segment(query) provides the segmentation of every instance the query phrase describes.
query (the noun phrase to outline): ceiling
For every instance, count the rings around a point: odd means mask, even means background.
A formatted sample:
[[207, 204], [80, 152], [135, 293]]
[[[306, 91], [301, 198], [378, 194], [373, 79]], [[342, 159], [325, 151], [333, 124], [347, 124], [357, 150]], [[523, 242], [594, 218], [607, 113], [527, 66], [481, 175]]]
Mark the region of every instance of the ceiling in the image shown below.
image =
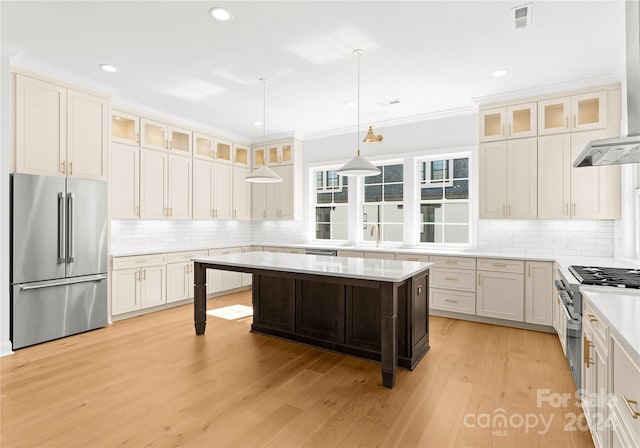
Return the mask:
[[[357, 98], [357, 58], [351, 53], [354, 48], [365, 49], [361, 57], [361, 126], [446, 111], [463, 112], [474, 106], [475, 98], [594, 79], [619, 79], [624, 70], [624, 1], [533, 1], [531, 27], [514, 29], [512, 8], [527, 1], [357, 1], [353, 2], [271, 1], [123, 1], [41, 2], [4, 0], [0, 3], [2, 43], [20, 53], [11, 62], [26, 69], [37, 69], [111, 93], [114, 104], [141, 107], [244, 138], [259, 139], [264, 130], [253, 123], [262, 119], [262, 85], [257, 78], [267, 77], [267, 135], [296, 131], [296, 135], [311, 137], [331, 131], [353, 131], [358, 108], [344, 104]], [[224, 6], [234, 14], [233, 21], [217, 22], [207, 12], [212, 6]], [[120, 72], [110, 74], [99, 69], [99, 64], [114, 64]], [[491, 73], [504, 67], [508, 75], [496, 79]], [[399, 98], [399, 103], [380, 107], [379, 103]]]

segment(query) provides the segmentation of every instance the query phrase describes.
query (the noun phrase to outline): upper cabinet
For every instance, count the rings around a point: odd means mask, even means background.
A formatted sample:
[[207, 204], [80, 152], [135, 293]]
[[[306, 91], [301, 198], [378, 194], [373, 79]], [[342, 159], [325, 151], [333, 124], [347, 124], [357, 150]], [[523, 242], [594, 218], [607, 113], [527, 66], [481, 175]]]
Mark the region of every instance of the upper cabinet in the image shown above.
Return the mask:
[[142, 118], [140, 124], [141, 132], [141, 146], [150, 149], [163, 150], [167, 150], [174, 153], [184, 155], [191, 155], [192, 151], [192, 132], [188, 130], [145, 118]]
[[218, 139], [217, 138], [216, 143], [215, 159], [221, 162], [231, 163], [233, 158], [232, 151], [232, 142]]
[[21, 74], [15, 74], [16, 101], [15, 105], [16, 171], [20, 173], [55, 176], [65, 176], [93, 180], [106, 180], [108, 161], [108, 119], [110, 106], [108, 97], [78, 90]]
[[255, 146], [253, 148], [253, 167], [256, 168], [265, 165], [270, 166], [290, 165], [295, 162], [295, 141], [288, 141], [290, 142], [278, 143], [273, 143], [265, 145]]
[[235, 165], [244, 166], [248, 167], [250, 159], [250, 150], [247, 146], [235, 144], [234, 147], [234, 154], [233, 161]]
[[194, 158], [209, 160], [215, 160], [215, 138], [204, 134], [193, 132], [193, 154]]
[[140, 121], [138, 116], [127, 113], [114, 110], [112, 113], [111, 126], [111, 141], [129, 145], [138, 146], [140, 142], [139, 135], [139, 125]]
[[541, 101], [538, 104], [538, 121], [539, 125], [538, 134], [543, 135], [562, 133], [573, 131], [583, 131], [588, 130], [603, 129], [607, 127], [607, 91], [596, 92], [557, 98]]
[[509, 139], [537, 136], [537, 103], [533, 102], [505, 107], [496, 108], [480, 111], [480, 127], [481, 131], [480, 142], [486, 142]]

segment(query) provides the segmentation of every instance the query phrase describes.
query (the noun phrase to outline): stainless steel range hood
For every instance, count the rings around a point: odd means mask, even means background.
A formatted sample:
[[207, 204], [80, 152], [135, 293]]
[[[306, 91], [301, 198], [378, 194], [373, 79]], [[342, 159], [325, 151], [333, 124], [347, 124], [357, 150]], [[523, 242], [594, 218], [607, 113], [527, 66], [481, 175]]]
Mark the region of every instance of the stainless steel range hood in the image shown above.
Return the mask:
[[629, 132], [627, 136], [595, 140], [591, 141], [573, 163], [573, 167], [610, 165], [632, 163], [640, 163], [640, 2], [636, 0], [628, 0], [625, 7], [626, 23], [626, 74], [628, 125]]

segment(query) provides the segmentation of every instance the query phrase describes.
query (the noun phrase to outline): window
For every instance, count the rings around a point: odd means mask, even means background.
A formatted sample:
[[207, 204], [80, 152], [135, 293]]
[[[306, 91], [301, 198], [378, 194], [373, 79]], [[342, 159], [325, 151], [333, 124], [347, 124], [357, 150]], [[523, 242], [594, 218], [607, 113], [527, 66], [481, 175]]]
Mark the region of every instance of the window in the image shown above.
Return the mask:
[[336, 170], [319, 169], [315, 171], [316, 184], [315, 201], [315, 238], [326, 240], [347, 240], [348, 236], [348, 222], [347, 218], [348, 194], [348, 186], [347, 179], [338, 175]]
[[377, 228], [381, 242], [403, 242], [403, 222], [404, 218], [403, 207], [404, 194], [403, 196], [404, 179], [402, 163], [377, 166], [381, 171], [381, 175], [364, 177], [363, 229], [363, 241], [375, 241], [376, 237], [375, 232]]
[[470, 230], [469, 183], [469, 160], [467, 156], [462, 158], [427, 160], [419, 161], [420, 179], [420, 195], [419, 202], [420, 212], [419, 241], [425, 243], [436, 243], [465, 244], [469, 242]]

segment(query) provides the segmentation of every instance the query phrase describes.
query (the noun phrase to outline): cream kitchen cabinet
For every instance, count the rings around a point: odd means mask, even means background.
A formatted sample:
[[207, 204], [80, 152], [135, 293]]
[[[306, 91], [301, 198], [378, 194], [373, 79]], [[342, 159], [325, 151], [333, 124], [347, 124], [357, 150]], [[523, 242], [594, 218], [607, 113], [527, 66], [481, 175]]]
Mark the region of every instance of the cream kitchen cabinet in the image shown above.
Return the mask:
[[521, 104], [504, 107], [482, 110], [480, 112], [480, 128], [481, 132], [480, 139], [481, 142], [487, 142], [508, 139], [531, 137], [537, 136], [537, 102], [531, 102], [529, 103]]
[[249, 169], [247, 167], [239, 166], [233, 166], [233, 209], [232, 218], [238, 220], [250, 220], [252, 211], [251, 204], [251, 184], [245, 180], [249, 173]]
[[[215, 294], [224, 291], [239, 288], [242, 286], [242, 277], [240, 272], [228, 271], [221, 270], [207, 269], [207, 294]], [[215, 249], [209, 250], [208, 255], [210, 256], [231, 254], [235, 253], [239, 253], [243, 250], [240, 248], [227, 248], [223, 249]]]
[[195, 252], [183, 252], [167, 254], [167, 271], [166, 302], [170, 303], [193, 298], [194, 296], [194, 263], [190, 260], [193, 258], [208, 256], [208, 251], [197, 251]]
[[192, 156], [192, 131], [146, 118], [142, 118], [140, 124], [141, 132], [141, 146], [145, 148], [165, 151], [165, 150], [188, 156]]
[[376, 252], [366, 251], [364, 254], [364, 258], [367, 259], [389, 260], [395, 260], [397, 256], [393, 253], [383, 252]]
[[530, 138], [480, 144], [480, 218], [508, 218], [535, 219], [537, 215], [537, 138]]
[[338, 250], [337, 252], [337, 256], [342, 257], [363, 258], [364, 258], [365, 255], [363, 251], [358, 251], [342, 250]]
[[252, 166], [254, 169], [258, 167], [266, 165], [267, 156], [266, 155], [267, 151], [265, 145], [257, 147], [253, 147], [252, 152]]
[[215, 153], [215, 157], [218, 161], [227, 163], [231, 163], [233, 159], [233, 155], [232, 150], [233, 147], [231, 142], [226, 140], [216, 139], [215, 147], [216, 147]]
[[294, 193], [293, 189], [294, 175], [294, 169], [292, 165], [286, 166], [273, 167], [272, 170], [282, 177], [282, 182], [266, 184], [265, 193], [266, 197], [265, 201], [266, 205], [266, 219], [272, 220], [281, 219], [293, 219], [294, 212], [293, 207]]
[[216, 156], [215, 147], [215, 138], [211, 136], [205, 134], [194, 132], [193, 135], [193, 157], [199, 159], [210, 160], [215, 160]]
[[250, 188], [251, 188], [251, 212], [252, 220], [263, 220], [267, 218], [267, 183], [253, 183]]
[[250, 165], [250, 149], [246, 146], [238, 144], [234, 144], [234, 148], [233, 149], [234, 153], [233, 158], [233, 162], [235, 165], [249, 167]]
[[612, 429], [619, 441], [617, 446], [630, 448], [640, 446], [640, 364], [628, 352], [615, 335], [610, 338], [611, 351], [608, 360], [610, 367], [610, 384], [608, 405]]
[[594, 92], [545, 100], [538, 102], [538, 135], [544, 135], [586, 130], [603, 129], [607, 127], [607, 91]]
[[112, 142], [110, 149], [109, 187], [110, 213], [111, 219], [138, 219], [140, 215], [140, 196], [139, 192], [140, 180], [140, 152], [139, 147], [120, 143]]
[[424, 255], [406, 254], [405, 254], [400, 253], [396, 254], [396, 260], [405, 261], [411, 261], [428, 262], [430, 261], [428, 255]]
[[111, 133], [111, 141], [126, 145], [139, 146], [140, 141], [139, 136], [139, 131], [140, 121], [139, 116], [117, 110], [112, 110]]
[[474, 315], [476, 310], [476, 285], [475, 278], [476, 258], [470, 257], [429, 256], [433, 266], [430, 270], [429, 281], [430, 307], [435, 310], [440, 310], [458, 313]]
[[586, 132], [539, 137], [538, 142], [538, 167], [539, 203], [538, 218], [543, 219], [620, 219], [620, 166], [614, 166], [573, 168], [572, 163], [590, 140], [606, 137], [606, 131], [590, 131]]
[[145, 219], [160, 219], [164, 218], [177, 219], [191, 219], [192, 173], [192, 167], [191, 158], [166, 154], [161, 152], [149, 150], [142, 148], [140, 155], [140, 218]]
[[269, 166], [286, 165], [294, 163], [294, 154], [293, 150], [292, 143], [280, 143], [278, 144], [273, 144], [268, 146], [267, 151], [267, 161]]
[[110, 104], [108, 97], [73, 89], [62, 85], [34, 78], [17, 73], [15, 77], [15, 148], [16, 172], [21, 173], [54, 176], [65, 176], [93, 180], [107, 180], [108, 155], [108, 121]]
[[553, 285], [553, 268], [551, 262], [543, 262], [527, 261], [525, 264], [525, 295], [524, 299], [525, 307], [524, 321], [528, 323], [551, 326], [553, 323], [553, 294], [554, 290]]
[[524, 262], [517, 260], [478, 259], [477, 264], [476, 315], [522, 322], [524, 317]]
[[193, 219], [201, 220], [216, 219], [230, 219], [232, 215], [231, 199], [232, 185], [232, 166], [216, 162], [211, 162], [195, 159], [193, 161]]
[[112, 259], [112, 314], [116, 315], [160, 305], [166, 303], [166, 259], [164, 254], [155, 254], [142, 256], [120, 257]]

